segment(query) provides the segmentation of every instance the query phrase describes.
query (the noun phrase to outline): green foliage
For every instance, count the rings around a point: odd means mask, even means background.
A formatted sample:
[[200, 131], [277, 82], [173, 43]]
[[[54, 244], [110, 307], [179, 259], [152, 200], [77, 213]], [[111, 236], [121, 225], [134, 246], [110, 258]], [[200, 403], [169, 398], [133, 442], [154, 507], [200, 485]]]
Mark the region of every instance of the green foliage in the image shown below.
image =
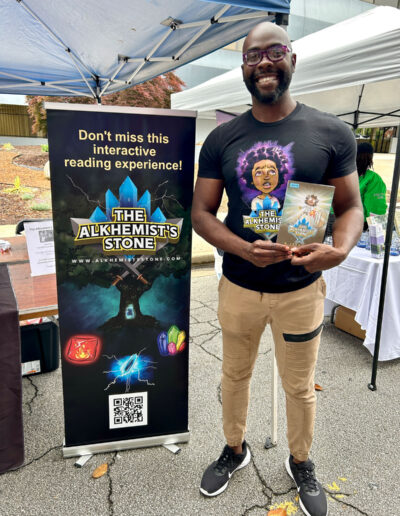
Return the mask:
[[[172, 72], [168, 72], [143, 83], [118, 92], [103, 96], [101, 100], [103, 105], [133, 106], [138, 107], [170, 108], [170, 97], [172, 93], [179, 92], [185, 84], [181, 79]], [[32, 133], [46, 137], [47, 133], [47, 124], [46, 111], [44, 108], [44, 102], [54, 102], [88, 104], [96, 104], [96, 99], [89, 97], [66, 97], [44, 96], [27, 96], [28, 106], [28, 112], [32, 120]]]
[[10, 143], [5, 143], [4, 145], [3, 143], [2, 149], [5, 150], [13, 150], [14, 148], [14, 146]]
[[47, 204], [41, 204], [37, 203], [39, 204], [34, 204], [30, 206], [31, 209], [37, 211], [50, 211], [51, 209], [51, 207]]
[[31, 188], [22, 186], [21, 183], [19, 176], [16, 176], [14, 182], [13, 186], [3, 189], [4, 194], [5, 193], [16, 194], [21, 194], [33, 191], [31, 189]]
[[21, 195], [21, 199], [25, 201], [32, 200], [34, 197], [34, 195], [29, 193], [24, 193], [26, 194]]
[[42, 144], [41, 147], [42, 152], [48, 153], [49, 149], [48, 144]]

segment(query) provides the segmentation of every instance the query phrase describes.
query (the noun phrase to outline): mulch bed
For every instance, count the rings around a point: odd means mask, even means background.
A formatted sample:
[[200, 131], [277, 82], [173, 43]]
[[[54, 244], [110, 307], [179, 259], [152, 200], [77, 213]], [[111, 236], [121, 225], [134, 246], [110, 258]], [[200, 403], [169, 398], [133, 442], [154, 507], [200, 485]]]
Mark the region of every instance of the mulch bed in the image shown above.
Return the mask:
[[[50, 218], [52, 215], [51, 209], [42, 211], [32, 209], [33, 205], [51, 205], [50, 181], [44, 175], [43, 169], [44, 165], [48, 160], [48, 153], [43, 152], [40, 146], [20, 146], [8, 151], [0, 148], [0, 224], [14, 224], [22, 219], [35, 218]], [[28, 193], [34, 196], [29, 200], [23, 200], [20, 194], [10, 193], [3, 192], [5, 189], [13, 186], [17, 176], [19, 177], [21, 186], [29, 189]], [[39, 170], [32, 169], [27, 167], [41, 168]]]

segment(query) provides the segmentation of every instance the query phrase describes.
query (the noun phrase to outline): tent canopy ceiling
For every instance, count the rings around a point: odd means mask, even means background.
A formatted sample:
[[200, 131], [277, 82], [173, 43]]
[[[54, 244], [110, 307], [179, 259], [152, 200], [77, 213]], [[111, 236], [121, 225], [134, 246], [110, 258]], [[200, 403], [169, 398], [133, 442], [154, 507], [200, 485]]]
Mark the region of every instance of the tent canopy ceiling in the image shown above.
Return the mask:
[[123, 89], [169, 71], [211, 52], [245, 35], [256, 22], [267, 19], [275, 19], [275, 13], [288, 13], [290, 0], [232, 0], [232, 5], [204, 0], [121, 0], [117, 3], [98, 0], [53, 0], [0, 0], [0, 93], [44, 95], [75, 95], [98, 96]]
[[[358, 125], [371, 126], [396, 125], [400, 123], [400, 10], [390, 7], [381, 6], [300, 39], [293, 43], [293, 50], [297, 55], [297, 63], [290, 90], [295, 99], [314, 107], [337, 115], [353, 126], [358, 115]], [[216, 109], [237, 112], [245, 111], [251, 103], [250, 96], [242, 81], [241, 69], [237, 68], [191, 89], [172, 95], [172, 104], [173, 108], [197, 109], [204, 118], [213, 117]]]

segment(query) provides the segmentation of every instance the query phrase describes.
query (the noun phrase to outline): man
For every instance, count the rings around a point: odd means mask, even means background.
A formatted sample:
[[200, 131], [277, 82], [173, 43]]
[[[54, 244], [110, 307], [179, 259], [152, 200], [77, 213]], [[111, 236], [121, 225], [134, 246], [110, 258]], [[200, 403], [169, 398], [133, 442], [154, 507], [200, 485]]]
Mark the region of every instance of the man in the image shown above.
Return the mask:
[[[320, 271], [336, 266], [344, 260], [361, 235], [363, 218], [355, 162], [356, 143], [350, 130], [335, 117], [297, 103], [291, 98], [288, 89], [297, 61], [285, 31], [271, 23], [261, 23], [252, 30], [244, 42], [243, 79], [252, 96], [252, 109], [213, 131], [208, 137], [202, 149], [192, 211], [192, 219], [195, 230], [213, 245], [224, 250], [223, 274], [219, 287], [219, 305], [218, 312], [223, 338], [222, 395], [224, 432], [227, 443], [220, 457], [207, 468], [202, 478], [200, 491], [207, 496], [216, 496], [226, 488], [232, 473], [250, 463], [250, 452], [244, 439], [249, 395], [249, 386], [260, 338], [267, 323], [271, 324], [275, 345], [278, 368], [286, 395], [287, 432], [290, 454], [285, 466], [298, 487], [302, 510], [308, 515], [319, 516], [327, 514], [327, 503], [323, 489], [316, 479], [309, 453], [313, 435], [315, 408], [314, 375], [323, 318], [324, 284]], [[337, 217], [333, 233], [333, 246], [310, 244], [291, 249], [287, 246], [264, 239], [243, 225], [243, 217], [252, 213], [251, 198], [243, 176], [249, 151], [257, 153], [259, 149], [272, 146], [285, 157], [285, 185], [288, 179], [335, 185], [334, 208]], [[216, 217], [224, 186], [227, 191], [229, 202], [228, 215], [224, 225]], [[281, 205], [285, 188], [278, 186]], [[277, 189], [268, 195], [279, 196]]]

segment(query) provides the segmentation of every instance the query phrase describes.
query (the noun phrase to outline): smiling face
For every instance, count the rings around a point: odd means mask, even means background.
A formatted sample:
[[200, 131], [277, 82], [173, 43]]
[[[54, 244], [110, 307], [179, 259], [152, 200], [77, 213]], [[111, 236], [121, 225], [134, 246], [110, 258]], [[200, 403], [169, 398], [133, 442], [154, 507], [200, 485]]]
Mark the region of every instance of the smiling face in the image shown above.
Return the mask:
[[279, 180], [279, 173], [275, 163], [271, 160], [266, 159], [256, 162], [252, 170], [253, 183], [256, 188], [264, 194], [264, 197], [276, 188]]
[[310, 195], [306, 197], [305, 202], [308, 206], [313, 207], [317, 205], [319, 201], [318, 202], [318, 197], [313, 195]]
[[[248, 66], [245, 62], [242, 66], [243, 79], [247, 88], [255, 100], [263, 104], [272, 104], [276, 103], [285, 96], [290, 84], [296, 61], [296, 56], [292, 53], [288, 53], [281, 61], [275, 62], [269, 61], [265, 55], [257, 66]], [[257, 25], [248, 35], [244, 43], [243, 52], [254, 49], [264, 50], [274, 45], [279, 44], [286, 45], [291, 47], [290, 41], [285, 31], [274, 24], [267, 22]]]

